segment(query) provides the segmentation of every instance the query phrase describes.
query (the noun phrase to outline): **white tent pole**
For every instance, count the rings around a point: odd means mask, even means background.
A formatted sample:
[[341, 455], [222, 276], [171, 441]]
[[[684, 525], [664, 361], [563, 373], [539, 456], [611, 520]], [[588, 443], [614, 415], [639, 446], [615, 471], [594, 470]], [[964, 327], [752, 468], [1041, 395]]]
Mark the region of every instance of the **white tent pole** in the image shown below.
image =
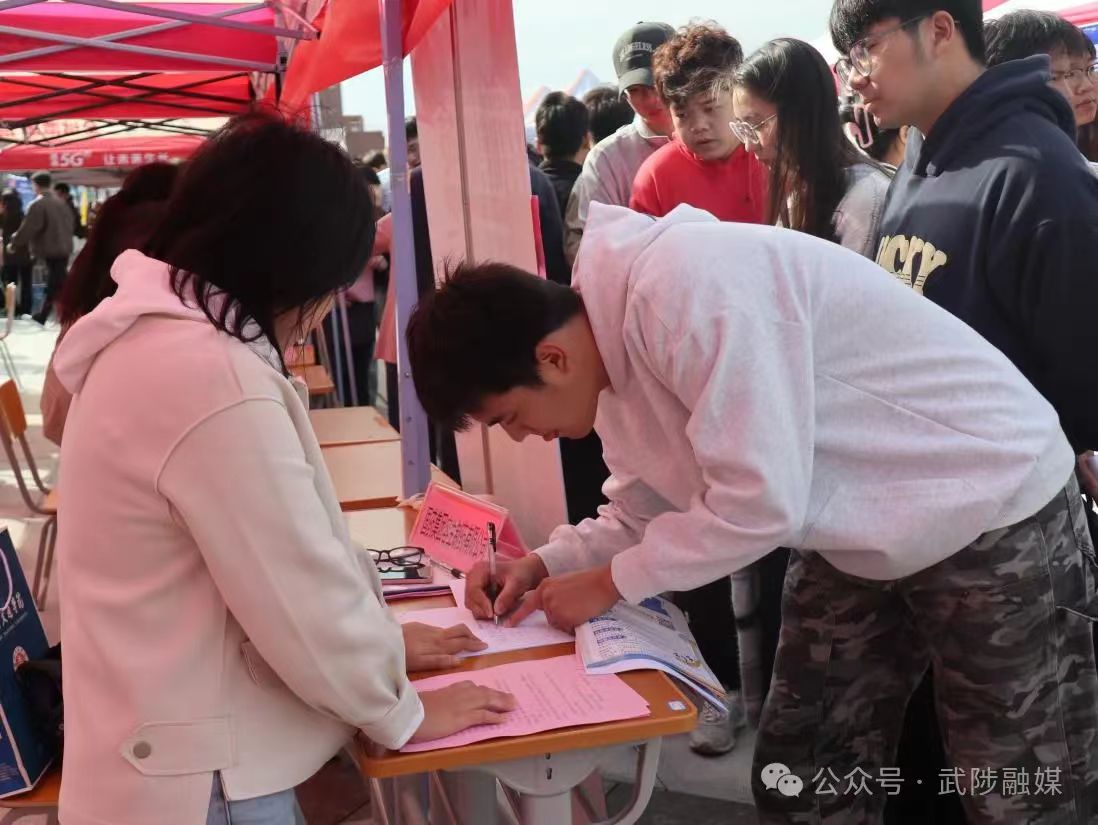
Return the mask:
[[409, 317], [418, 300], [415, 253], [412, 224], [405, 126], [403, 67], [402, 0], [379, 0], [387, 108], [392, 202], [392, 274], [389, 300], [395, 300], [398, 355], [400, 424], [404, 496], [409, 497], [425, 490], [430, 477], [430, 469], [427, 419], [415, 391], [408, 355], [405, 334]]

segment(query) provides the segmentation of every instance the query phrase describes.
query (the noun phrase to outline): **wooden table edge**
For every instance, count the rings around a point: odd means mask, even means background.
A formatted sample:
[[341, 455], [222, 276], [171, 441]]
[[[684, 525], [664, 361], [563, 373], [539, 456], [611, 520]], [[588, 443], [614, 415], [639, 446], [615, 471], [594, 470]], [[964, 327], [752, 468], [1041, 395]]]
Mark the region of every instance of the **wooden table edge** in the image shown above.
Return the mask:
[[374, 755], [369, 752], [372, 744], [361, 735], [356, 739], [355, 754], [361, 773], [368, 778], [382, 779], [433, 771], [473, 767], [541, 755], [622, 745], [689, 732], [696, 726], [697, 711], [692, 701], [686, 697], [670, 677], [659, 671], [648, 670], [616, 674], [636, 690], [636, 683], [653, 677], [662, 682], [668, 694], [661, 701], [677, 701], [683, 703], [684, 709], [662, 717], [647, 716], [599, 724], [572, 726], [519, 737], [493, 739], [458, 747], [405, 754], [388, 750]]
[[340, 507], [342, 512], [353, 512], [366, 510], [387, 509], [395, 508], [399, 501], [399, 497], [395, 496], [386, 496], [382, 497], [367, 499], [360, 499], [345, 501], [340, 501]]

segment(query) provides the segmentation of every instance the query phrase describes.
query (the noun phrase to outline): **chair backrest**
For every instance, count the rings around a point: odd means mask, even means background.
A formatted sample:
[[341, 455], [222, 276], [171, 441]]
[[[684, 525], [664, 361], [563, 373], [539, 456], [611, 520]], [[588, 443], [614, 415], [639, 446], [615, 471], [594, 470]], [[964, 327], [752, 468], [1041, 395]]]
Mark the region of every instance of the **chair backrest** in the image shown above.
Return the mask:
[[14, 381], [10, 378], [0, 383], [0, 427], [3, 427], [4, 434], [13, 439], [23, 436], [27, 429], [27, 424], [24, 409], [18, 389]]
[[4, 335], [5, 339], [10, 334], [13, 328], [15, 315], [17, 290], [15, 282], [8, 284], [5, 289], [6, 323]]

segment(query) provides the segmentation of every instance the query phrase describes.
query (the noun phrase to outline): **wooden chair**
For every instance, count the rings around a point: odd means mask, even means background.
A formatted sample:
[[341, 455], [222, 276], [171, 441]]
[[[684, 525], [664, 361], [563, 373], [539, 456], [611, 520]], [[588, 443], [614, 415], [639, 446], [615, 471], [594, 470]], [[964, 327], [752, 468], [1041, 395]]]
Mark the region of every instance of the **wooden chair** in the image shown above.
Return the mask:
[[46, 825], [58, 825], [59, 794], [62, 774], [60, 763], [54, 765], [32, 790], [0, 800], [0, 808], [12, 809], [0, 820], [0, 825], [10, 825], [25, 818], [46, 814]]
[[339, 404], [335, 385], [327, 369], [322, 365], [312, 365], [308, 366], [290, 366], [290, 373], [306, 383], [310, 400], [322, 404], [326, 407], [333, 407]]
[[21, 388], [21, 383], [14, 362], [7, 344], [7, 339], [13, 331], [17, 296], [16, 284], [12, 283], [5, 288], [6, 316], [4, 329], [0, 334], [0, 358], [10, 377], [14, 379], [18, 387]]
[[288, 367], [301, 367], [317, 365], [316, 350], [314, 344], [304, 343], [287, 350], [285, 361]]
[[[19, 392], [12, 378], [0, 384], [0, 441], [14, 472], [18, 488], [28, 508], [34, 512], [47, 517], [40, 540], [32, 593], [40, 609], [45, 605], [56, 540], [56, 523], [59, 500], [57, 494], [43, 483], [35, 460], [26, 439], [27, 421]], [[16, 441], [20, 444], [25, 461], [35, 485], [43, 498], [37, 502], [24, 476], [23, 467], [13, 445]]]

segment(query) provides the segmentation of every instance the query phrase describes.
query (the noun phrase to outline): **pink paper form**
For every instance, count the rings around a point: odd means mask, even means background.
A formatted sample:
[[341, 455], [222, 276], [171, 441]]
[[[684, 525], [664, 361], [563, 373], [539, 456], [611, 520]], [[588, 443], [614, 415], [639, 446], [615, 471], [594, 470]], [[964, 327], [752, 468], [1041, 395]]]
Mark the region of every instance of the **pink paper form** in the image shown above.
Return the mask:
[[569, 726], [602, 723], [646, 716], [650, 713], [648, 703], [619, 677], [612, 675], [589, 676], [584, 671], [582, 661], [574, 654], [550, 659], [516, 662], [476, 671], [446, 674], [417, 681], [412, 684], [421, 693], [465, 680], [513, 694], [518, 705], [501, 725], [479, 725], [440, 739], [407, 745], [400, 751], [415, 752], [462, 746], [489, 739], [521, 736]]

